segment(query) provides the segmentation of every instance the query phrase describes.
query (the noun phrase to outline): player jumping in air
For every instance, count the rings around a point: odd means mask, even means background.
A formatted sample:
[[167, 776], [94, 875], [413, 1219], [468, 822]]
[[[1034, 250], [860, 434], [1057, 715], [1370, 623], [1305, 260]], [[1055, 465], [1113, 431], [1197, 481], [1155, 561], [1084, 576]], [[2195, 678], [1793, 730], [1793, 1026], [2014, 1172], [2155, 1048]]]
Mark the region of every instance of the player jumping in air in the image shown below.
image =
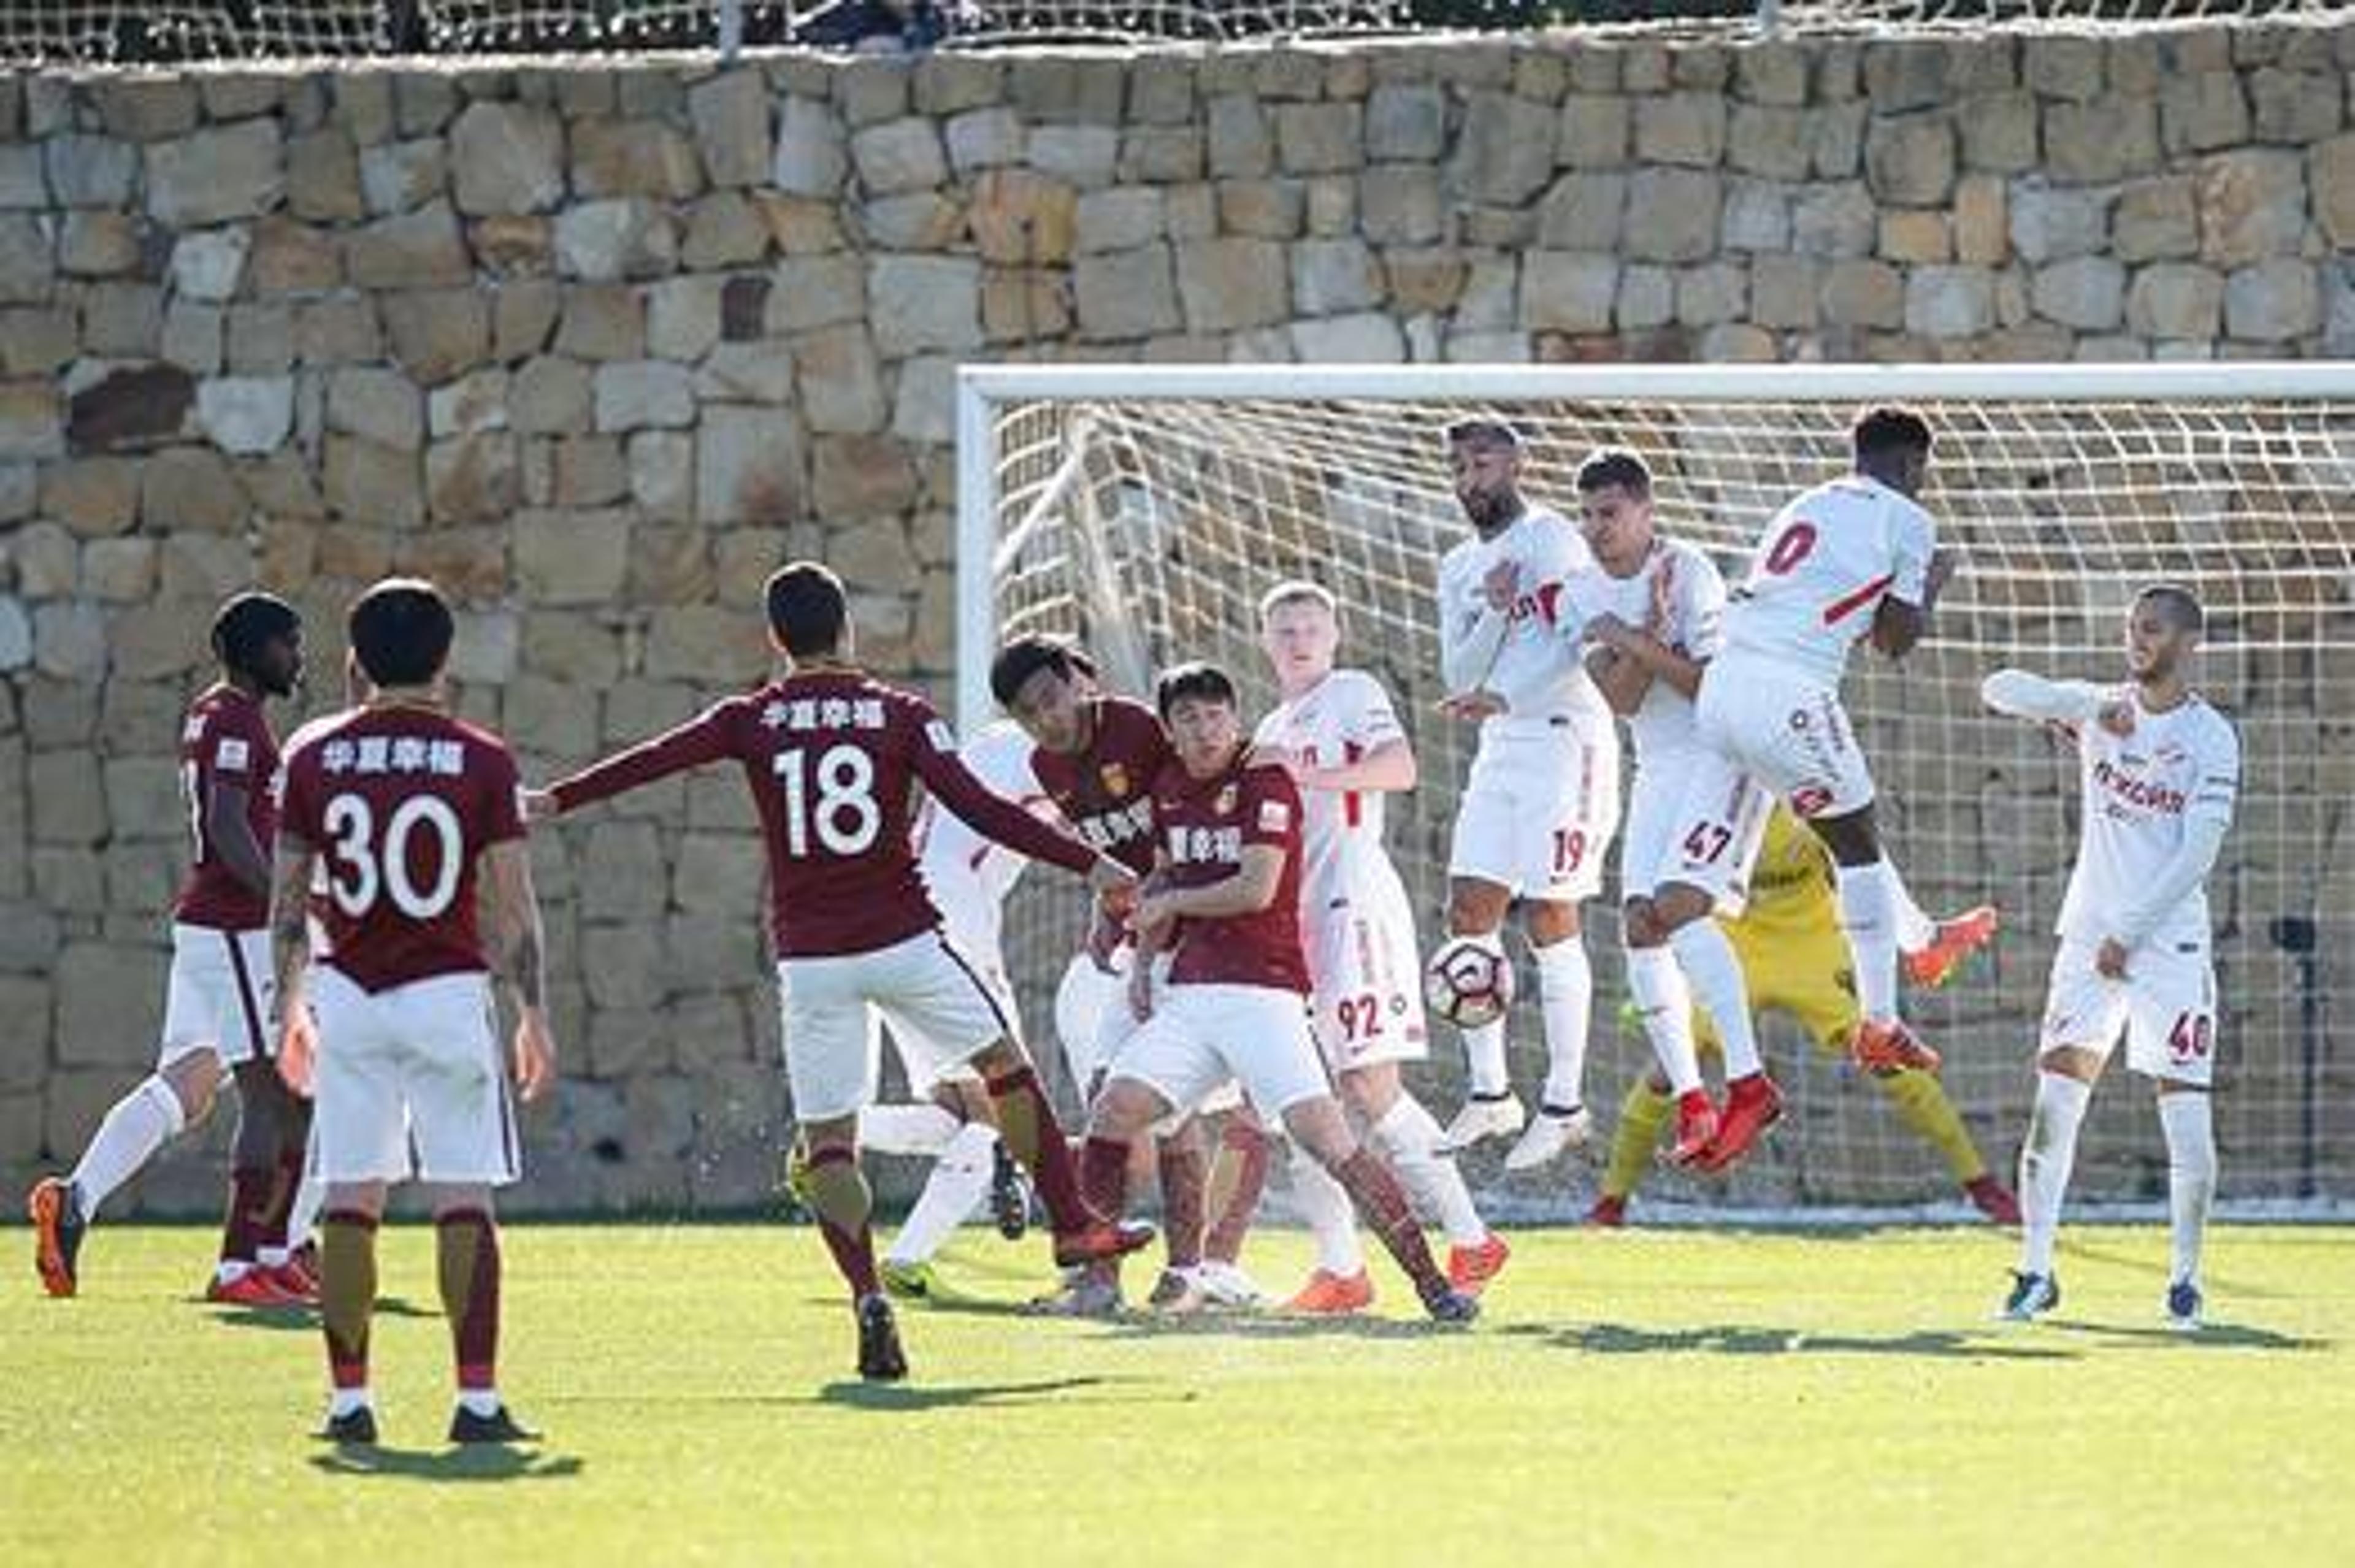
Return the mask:
[[[1748, 879], [1746, 898], [1738, 914], [1720, 917], [1742, 967], [1752, 1005], [1763, 1012], [1780, 1011], [1796, 1021], [1823, 1051], [1844, 1056], [1859, 1018], [1850, 970], [1850, 954], [1837, 920], [1833, 864], [1820, 839], [1779, 805], [1772, 813]], [[2013, 1193], [1990, 1171], [1937, 1076], [1916, 1070], [1899, 1069], [1870, 1075], [1906, 1125], [1940, 1153], [1968, 1200], [1991, 1221], [2016, 1224], [2020, 1213]], [[1650, 1163], [1675, 1104], [1665, 1076], [1657, 1070], [1636, 1079], [1625, 1098], [1597, 1198], [1586, 1219], [1593, 1225], [1624, 1224], [1628, 1202]], [[1932, 923], [1907, 898], [1900, 906], [1900, 937], [1905, 976], [1916, 986], [1936, 987], [1996, 933], [1995, 912], [1982, 906], [1945, 923]], [[1711, 1055], [1721, 1049], [1707, 1014], [1693, 1011], [1692, 1025], [1699, 1052]]]
[[[534, 1099], [554, 1082], [557, 1052], [546, 1016], [544, 945], [514, 758], [501, 739], [450, 716], [442, 677], [455, 626], [448, 604], [429, 582], [398, 578], [378, 583], [354, 602], [346, 620], [350, 648], [374, 689], [350, 714], [314, 730], [286, 759], [272, 928], [276, 976], [291, 1018], [308, 1006], [317, 1032], [315, 1072], [318, 1174], [326, 1186], [320, 1288], [332, 1393], [324, 1436], [340, 1443], [374, 1444], [378, 1433], [370, 1390], [370, 1328], [377, 1291], [377, 1235], [389, 1185], [413, 1177], [424, 1187], [435, 1216], [441, 1294], [452, 1337], [458, 1393], [448, 1436], [459, 1444], [529, 1441], [496, 1387], [503, 1261], [491, 1194], [520, 1177], [520, 1148], [495, 1029], [488, 970], [495, 967], [518, 1013], [512, 1071], [524, 1099]], [[314, 907], [325, 937], [325, 955], [312, 963]], [[477, 931], [477, 886], [490, 927], [487, 944]], [[324, 871], [325, 897], [314, 902], [314, 872]]]
[[2049, 1313], [2062, 1299], [2051, 1254], [2080, 1125], [2095, 1083], [2124, 1029], [2129, 1069], [2152, 1080], [2169, 1157], [2171, 1265], [2163, 1308], [2173, 1326], [2196, 1328], [2202, 1319], [2201, 1246], [2218, 1172], [2211, 1099], [2218, 1014], [2205, 880], [2232, 821], [2241, 775], [2240, 742], [2231, 723], [2190, 688], [2191, 670], [2205, 626], [2202, 606], [2189, 588], [2166, 583], [2144, 589], [2130, 607], [2125, 630], [2126, 683], [2104, 686], [2000, 669], [1984, 682], [1984, 699], [1998, 711], [2064, 728], [2080, 755], [2082, 838], [2062, 906], [2040, 1041], [2036, 1096], [2020, 1158], [2019, 1189], [2025, 1217], [2022, 1261], [2001, 1315], [2023, 1321]]
[[879, 1015], [889, 1018], [911, 1080], [929, 1081], [960, 1061], [982, 1072], [1005, 1142], [1032, 1175], [1051, 1220], [1057, 1260], [1068, 1266], [1134, 1250], [1152, 1232], [1103, 1220], [1082, 1200], [1069, 1148], [1003, 1005], [969, 960], [946, 937], [918, 873], [909, 829], [915, 785], [999, 844], [1086, 875], [1098, 896], [1132, 893], [1134, 872], [984, 787], [957, 758], [954, 734], [922, 696], [878, 681], [857, 667], [842, 581], [819, 563], [794, 562], [769, 578], [765, 597], [773, 641], [787, 661], [787, 674], [756, 691], [723, 700], [686, 724], [555, 784], [533, 806], [565, 813], [687, 770], [732, 759], [742, 770], [762, 823], [768, 860], [787, 1079], [809, 1166], [804, 1191], [853, 1297], [862, 1377], [903, 1378], [907, 1368], [890, 1304], [879, 1285], [870, 1228], [871, 1193], [858, 1164], [858, 1114], [872, 1096]]
[[267, 700], [294, 692], [303, 670], [302, 627], [296, 611], [271, 594], [250, 592], [232, 597], [218, 611], [210, 634], [220, 677], [195, 699], [182, 728], [178, 760], [194, 857], [174, 907], [171, 965], [158, 1067], [112, 1107], [69, 1175], [37, 1182], [28, 1199], [40, 1276], [50, 1296], [70, 1296], [79, 1289], [79, 1249], [101, 1204], [175, 1136], [208, 1116], [226, 1068], [238, 1088], [239, 1111], [223, 1241], [208, 1299], [250, 1307], [282, 1307], [314, 1298], [316, 1280], [288, 1249], [288, 1225], [303, 1171], [312, 1111], [278, 1072], [275, 996], [267, 935], [279, 749], [263, 712]]
[[[1529, 505], [1519, 490], [1520, 439], [1502, 421], [1475, 418], [1448, 428], [1448, 455], [1457, 499], [1476, 534], [1450, 549], [1439, 562], [1437, 593], [1443, 674], [1451, 712], [1480, 720], [1479, 744], [1458, 806], [1450, 851], [1448, 926], [1451, 935], [1497, 938], [1512, 903], [1519, 900], [1539, 978], [1549, 1069], [1538, 1115], [1505, 1160], [1508, 1170], [1540, 1168], [1590, 1135], [1582, 1076], [1592, 1019], [1593, 976], [1581, 929], [1580, 902], [1600, 892], [1602, 866], [1618, 819], [1618, 747], [1611, 714], [1581, 664], [1559, 657], [1556, 619], [1566, 578], [1593, 565], [1579, 531], [1557, 512]], [[1521, 1128], [1525, 1114], [1508, 1082], [1503, 1019], [1465, 1031], [1471, 1094], [1446, 1132], [1451, 1151]]]
[[[1873, 812], [1874, 783], [1838, 695], [1850, 647], [1869, 634], [1877, 648], [1892, 658], [1909, 653], [1922, 636], [1952, 560], [1935, 549], [1934, 521], [1915, 499], [1927, 472], [1932, 436], [1921, 417], [1905, 409], [1874, 408], [1851, 427], [1852, 473], [1801, 494], [1767, 524], [1746, 580], [1724, 613], [1722, 647], [1702, 676], [1695, 708], [1700, 741], [1740, 773], [1783, 799], [1823, 837], [1835, 860], [1838, 900], [1863, 1015], [1849, 1049], [1861, 1068], [1935, 1070], [1938, 1059], [1897, 1016], [1896, 873], [1884, 857]], [[1680, 861], [1651, 901], [1653, 919], [1723, 1042], [1729, 1083], [1717, 1135], [1697, 1161], [1710, 1169], [1731, 1166], [1781, 1114], [1781, 1097], [1760, 1060], [1742, 965], [1711, 913], [1717, 899], [1700, 869], [1731, 846], [1737, 827], [1714, 790], [1689, 793], [1671, 838]]]
[[[1298, 917], [1310, 980], [1312, 1032], [1354, 1125], [1392, 1165], [1421, 1209], [1445, 1228], [1451, 1244], [1447, 1272], [1458, 1289], [1476, 1295], [1505, 1264], [1510, 1249], [1481, 1219], [1455, 1161], [1440, 1151], [1441, 1128], [1401, 1081], [1401, 1063], [1424, 1060], [1427, 1051], [1420, 950], [1411, 902], [1384, 845], [1384, 796], [1414, 788], [1418, 771], [1413, 750], [1380, 681], [1365, 671], [1335, 667], [1341, 635], [1337, 601], [1319, 584], [1294, 580], [1275, 586], [1261, 601], [1262, 637], [1284, 700], [1259, 724], [1254, 742], [1260, 755], [1289, 762], [1305, 819]], [[1295, 1147], [1292, 1168], [1295, 1194], [1314, 1235], [1319, 1261], [1306, 1285], [1286, 1304], [1288, 1310], [1323, 1314], [1360, 1310], [1374, 1298], [1348, 1196], [1316, 1158]]]
[[[1211, 666], [1188, 664], [1163, 675], [1156, 694], [1177, 758], [1150, 786], [1151, 826], [1161, 852], [1155, 877], [1135, 914], [1140, 954], [1129, 979], [1130, 1005], [1144, 1022], [1124, 1047], [1093, 1104], [1082, 1164], [1085, 1191], [1100, 1212], [1117, 1212], [1125, 1194], [1131, 1142], [1156, 1122], [1191, 1109], [1231, 1079], [1241, 1080], [1254, 1107], [1281, 1117], [1286, 1133], [1330, 1172], [1412, 1281], [1428, 1313], [1441, 1321], [1469, 1321], [1478, 1302], [1455, 1287], [1434, 1261], [1391, 1167], [1355, 1138], [1326, 1078], [1302, 1004], [1311, 987], [1298, 921], [1303, 842], [1299, 794], [1284, 764], [1250, 759], [1231, 679]], [[1165, 945], [1173, 955], [1163, 979], [1150, 958]]]

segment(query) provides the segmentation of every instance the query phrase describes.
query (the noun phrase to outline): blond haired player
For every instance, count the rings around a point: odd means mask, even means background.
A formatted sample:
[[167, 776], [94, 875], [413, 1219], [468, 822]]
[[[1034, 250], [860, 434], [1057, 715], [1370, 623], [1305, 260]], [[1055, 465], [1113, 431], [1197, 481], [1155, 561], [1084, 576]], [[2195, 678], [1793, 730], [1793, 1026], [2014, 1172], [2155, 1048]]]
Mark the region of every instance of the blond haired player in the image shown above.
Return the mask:
[[2202, 605], [2188, 587], [2164, 583], [2144, 589], [2129, 610], [2124, 636], [2127, 682], [2113, 685], [2052, 680], [2009, 668], [1987, 677], [1982, 696], [1998, 711], [2066, 728], [2079, 750], [2082, 800], [2080, 846], [2062, 907], [2040, 1043], [2036, 1096], [2020, 1158], [2019, 1186], [2025, 1216], [2022, 1261], [2001, 1315], [2028, 1321], [2060, 1305], [2051, 1253], [2079, 1128], [2094, 1085], [2124, 1030], [2130, 1070], [2152, 1079], [2169, 1157], [2171, 1265], [2164, 1313], [2176, 1328], [2198, 1328], [2204, 1307], [2200, 1269], [2206, 1221], [2218, 1174], [2211, 1102], [2217, 1010], [2206, 879], [2232, 822], [2240, 783], [2241, 750], [2232, 725], [2188, 685], [2205, 624]]
[[[1779, 1011], [1795, 1019], [1823, 1051], [1843, 1054], [1859, 1019], [1848, 947], [1838, 923], [1834, 864], [1821, 841], [1784, 807], [1772, 810], [1748, 880], [1746, 902], [1723, 926], [1742, 966], [1753, 1005], [1761, 1011]], [[1916, 1069], [1900, 1069], [1871, 1076], [1906, 1125], [1939, 1152], [1971, 1204], [1995, 1223], [2017, 1223], [2020, 1213], [2013, 1195], [1989, 1169], [1937, 1077]], [[1586, 1218], [1591, 1225], [1624, 1224], [1627, 1204], [1653, 1157], [1674, 1102], [1657, 1072], [1637, 1077], [1625, 1096], [1597, 1200]], [[1944, 983], [1964, 958], [1993, 937], [1996, 912], [1984, 906], [1934, 926], [1908, 899], [1900, 906], [1904, 971], [1910, 983], [1932, 988]], [[1705, 1013], [1693, 1017], [1699, 1051], [1715, 1055], [1720, 1044]]]
[[[1290, 580], [1270, 590], [1261, 602], [1262, 637], [1284, 700], [1259, 724], [1253, 742], [1260, 755], [1287, 759], [1302, 800], [1304, 843], [1299, 900], [1300, 928], [1311, 982], [1310, 1027], [1345, 1107], [1371, 1144], [1390, 1160], [1420, 1208], [1444, 1227], [1450, 1242], [1448, 1275], [1458, 1289], [1476, 1293], [1503, 1266], [1510, 1249], [1482, 1221], [1459, 1170], [1439, 1148], [1442, 1129], [1401, 1082], [1401, 1065], [1428, 1055], [1419, 949], [1412, 904], [1383, 843], [1385, 795], [1413, 789], [1418, 770], [1412, 747], [1380, 680], [1364, 670], [1335, 667], [1342, 633], [1337, 601], [1319, 583]], [[1319, 1313], [1356, 1311], [1370, 1304], [1373, 1293], [1348, 1196], [1317, 1161], [1295, 1146], [1294, 1187], [1316, 1240], [1319, 1264], [1287, 1308]]]
[[[1437, 571], [1437, 614], [1447, 710], [1480, 723], [1478, 746], [1460, 799], [1450, 846], [1448, 932], [1497, 944], [1511, 906], [1518, 901], [1538, 975], [1549, 1065], [1539, 1112], [1505, 1161], [1508, 1170], [1540, 1168], [1590, 1135], [1582, 1087], [1593, 981], [1581, 928], [1580, 903], [1601, 891], [1601, 869], [1619, 817], [1617, 737], [1611, 714], [1581, 664], [1560, 657], [1556, 621], [1566, 580], [1593, 564], [1578, 529], [1557, 512], [1530, 505], [1520, 493], [1521, 443], [1511, 427], [1493, 419], [1458, 421], [1446, 433], [1455, 494], [1476, 535], [1446, 551]], [[1451, 1151], [1522, 1128], [1525, 1113], [1510, 1087], [1502, 1019], [1465, 1031], [1471, 1094], [1446, 1131]]]
[[[1918, 643], [1952, 561], [1936, 550], [1934, 523], [1914, 498], [1926, 476], [1932, 438], [1925, 421], [1908, 410], [1882, 407], [1866, 411], [1851, 428], [1853, 472], [1797, 496], [1766, 525], [1747, 578], [1726, 609], [1722, 648], [1700, 681], [1695, 708], [1702, 743], [1783, 800], [1823, 837], [1834, 857], [1841, 923], [1849, 944], [1862, 1018], [1849, 1049], [1860, 1067], [1934, 1069], [1938, 1059], [1897, 1016], [1896, 873], [1883, 856], [1874, 816], [1875, 784], [1838, 696], [1850, 648], [1868, 635], [1884, 655], [1901, 657]], [[1666, 880], [1651, 907], [1692, 989], [1723, 1038], [1729, 1079], [1718, 1135], [1698, 1162], [1712, 1169], [1732, 1165], [1780, 1115], [1781, 1100], [1759, 1057], [1742, 966], [1711, 912], [1717, 899], [1700, 866], [1732, 830], [1721, 797], [1701, 792], [1689, 797], [1676, 843], [1688, 862]]]

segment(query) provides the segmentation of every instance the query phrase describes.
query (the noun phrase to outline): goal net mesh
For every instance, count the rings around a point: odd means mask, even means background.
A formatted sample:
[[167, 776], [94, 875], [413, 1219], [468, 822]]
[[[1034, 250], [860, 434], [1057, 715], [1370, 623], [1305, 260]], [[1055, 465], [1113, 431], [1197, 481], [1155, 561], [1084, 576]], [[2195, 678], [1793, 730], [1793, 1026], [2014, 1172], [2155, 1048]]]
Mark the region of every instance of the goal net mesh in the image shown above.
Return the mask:
[[[2056, 914], [2077, 841], [2075, 760], [2040, 731], [1983, 709], [1979, 679], [2007, 663], [2064, 677], [2116, 677], [2124, 610], [2137, 586], [2163, 578], [2194, 584], [2212, 615], [2200, 686], [2238, 723], [2246, 758], [2240, 816], [2211, 881], [2222, 1011], [2217, 1123], [2226, 1197], [2285, 1200], [2355, 1198], [2355, 1059], [2343, 1040], [2355, 922], [2355, 381], [2335, 398], [2060, 400], [1942, 398], [1934, 382], [1908, 392], [1938, 432], [1927, 505], [1964, 561], [1923, 645], [1900, 664], [1859, 652], [1846, 697], [1881, 789], [1884, 834], [1917, 899], [1934, 915], [1989, 901], [2003, 912], [2002, 936], [1944, 990], [1909, 994], [1906, 1010], [1946, 1055], [1945, 1082], [1981, 1152], [2007, 1180], [2023, 1124]], [[1284, 395], [1285, 370], [1268, 373], [1265, 396], [997, 398], [987, 404], [987, 496], [971, 498], [994, 545], [983, 625], [1071, 635], [1093, 648], [1119, 688], [1142, 693], [1155, 667], [1186, 657], [1215, 659], [1239, 677], [1252, 717], [1274, 700], [1254, 626], [1259, 595], [1291, 575], [1324, 582], [1345, 604], [1344, 662], [1372, 670], [1391, 691], [1418, 746], [1423, 784], [1391, 806], [1391, 848], [1415, 900], [1427, 952], [1441, 930], [1449, 830], [1476, 736], [1443, 714], [1431, 590], [1437, 556], [1465, 532], [1444, 468], [1442, 430], [1468, 412], [1501, 413], [1529, 435], [1526, 492], [1574, 517], [1572, 471], [1597, 445], [1632, 446], [1654, 467], [1659, 528], [1706, 548], [1734, 582], [1765, 519], [1793, 495], [1843, 468], [1851, 399], [1811, 400], [1800, 378], [1785, 398], [1728, 400]], [[1790, 1100], [1785, 1121], [1729, 1182], [1653, 1173], [1646, 1196], [1732, 1206], [1890, 1205], [1951, 1200], [1954, 1179], [1875, 1084], [1806, 1045], [1792, 1021], [1769, 1016], [1763, 1039]], [[2094, 1102], [2072, 1196], [2136, 1202], [2165, 1196], [2165, 1158], [2148, 1092], [2119, 1072]], [[1586, 915], [1598, 986], [1587, 1090], [1606, 1137], [1621, 1093], [1650, 1060], [1641, 1031], [1622, 1023], [1615, 871]], [[1042, 876], [1018, 889], [1007, 944], [1035, 1030], [1079, 924], [1071, 887]], [[1532, 976], [1517, 944], [1524, 985], [1509, 1034], [1516, 1083], [1527, 1097], [1544, 1071]], [[1461, 1042], [1440, 1026], [1419, 1083], [1444, 1115], [1462, 1092]], [[1506, 1187], [1516, 1202], [1566, 1211], [1588, 1195], [1586, 1178], [1558, 1174]], [[1501, 1180], [1487, 1154], [1474, 1173]]]

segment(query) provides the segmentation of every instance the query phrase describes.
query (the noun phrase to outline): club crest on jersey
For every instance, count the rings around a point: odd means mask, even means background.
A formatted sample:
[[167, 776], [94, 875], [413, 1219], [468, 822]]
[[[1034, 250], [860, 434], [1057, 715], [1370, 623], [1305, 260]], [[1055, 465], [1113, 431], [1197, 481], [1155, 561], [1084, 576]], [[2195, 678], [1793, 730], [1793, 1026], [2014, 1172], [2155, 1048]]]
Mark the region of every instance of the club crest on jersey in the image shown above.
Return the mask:
[[1125, 797], [1131, 790], [1131, 781], [1124, 763], [1116, 761], [1103, 763], [1099, 769], [1099, 779], [1106, 792], [1116, 799]]
[[1221, 787], [1214, 800], [1213, 806], [1215, 814], [1222, 816], [1231, 815], [1238, 802], [1238, 787], [1232, 782]]
[[1283, 833], [1290, 827], [1291, 809], [1288, 804], [1280, 800], [1268, 800], [1261, 803], [1258, 816], [1259, 830], [1265, 833]]

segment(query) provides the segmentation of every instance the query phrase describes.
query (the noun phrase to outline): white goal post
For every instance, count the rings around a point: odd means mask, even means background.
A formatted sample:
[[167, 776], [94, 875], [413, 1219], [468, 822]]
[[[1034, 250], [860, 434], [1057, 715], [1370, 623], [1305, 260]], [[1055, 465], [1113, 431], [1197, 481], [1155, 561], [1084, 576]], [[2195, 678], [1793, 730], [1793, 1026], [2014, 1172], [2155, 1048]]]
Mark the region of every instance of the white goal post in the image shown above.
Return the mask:
[[[1985, 711], [1977, 684], [2000, 664], [2114, 679], [2123, 610], [2136, 587], [2164, 578], [2194, 585], [2212, 616], [2200, 685], [2241, 728], [2247, 775], [2238, 823], [2211, 880], [2223, 1024], [2218, 1125], [2227, 1196], [2294, 1204], [2355, 1200], [2355, 1043], [2341, 1039], [2355, 965], [2355, 364], [2188, 363], [1921, 366], [969, 366], [959, 374], [957, 699], [968, 728], [994, 715], [986, 676], [1002, 635], [1039, 629], [1082, 637], [1125, 690], [1178, 657], [1214, 657], [1235, 672], [1255, 713], [1271, 697], [1253, 624], [1259, 593], [1286, 575], [1319, 579], [1345, 602], [1345, 657], [1389, 683], [1421, 753], [1423, 785], [1391, 810], [1391, 847], [1434, 940], [1449, 825], [1471, 738], [1441, 715], [1430, 590], [1438, 552], [1464, 531], [1444, 470], [1439, 432], [1472, 412], [1506, 416], [1530, 438], [1525, 485], [1535, 499], [1574, 512], [1570, 472], [1597, 444], [1631, 445], [1654, 467], [1661, 529], [1703, 546], [1735, 577], [1764, 518], [1796, 492], [1844, 467], [1847, 421], [1862, 404], [1902, 400], [1927, 414], [1938, 439], [1926, 502], [1963, 562], [1923, 646], [1901, 664], [1860, 655], [1849, 677], [1850, 707], [1882, 786], [1887, 837], [1916, 895], [1934, 913], [1990, 900], [2003, 910], [2005, 934], [1954, 987], [1909, 999], [1909, 1010], [1947, 1053], [1947, 1086], [1986, 1159], [2005, 1172], [2017, 1147], [2058, 901], [2077, 838], [2074, 764], [2037, 731]], [[1647, 1179], [1665, 1197], [1785, 1206], [1931, 1202], [1952, 1193], [1947, 1171], [1875, 1090], [1774, 1026], [1769, 1052], [1794, 1091], [1790, 1118], [1731, 1189]], [[2076, 1190], [2097, 1201], [2163, 1197], [2164, 1161], [2147, 1095], [2118, 1073], [2089, 1121]], [[1640, 1038], [1613, 1022], [1623, 985], [1609, 895], [1586, 912], [1599, 984], [1588, 1091], [1604, 1120], [1646, 1058]], [[1017, 894], [1007, 955], [1036, 1019], [1076, 929], [1075, 901], [1040, 877]], [[1428, 1072], [1444, 1110], [1462, 1075], [1460, 1048], [1439, 1029]], [[1534, 1017], [1514, 1023], [1515, 1078], [1533, 1079], [1540, 1048]], [[1566, 1209], [1583, 1184], [1553, 1182]]]

